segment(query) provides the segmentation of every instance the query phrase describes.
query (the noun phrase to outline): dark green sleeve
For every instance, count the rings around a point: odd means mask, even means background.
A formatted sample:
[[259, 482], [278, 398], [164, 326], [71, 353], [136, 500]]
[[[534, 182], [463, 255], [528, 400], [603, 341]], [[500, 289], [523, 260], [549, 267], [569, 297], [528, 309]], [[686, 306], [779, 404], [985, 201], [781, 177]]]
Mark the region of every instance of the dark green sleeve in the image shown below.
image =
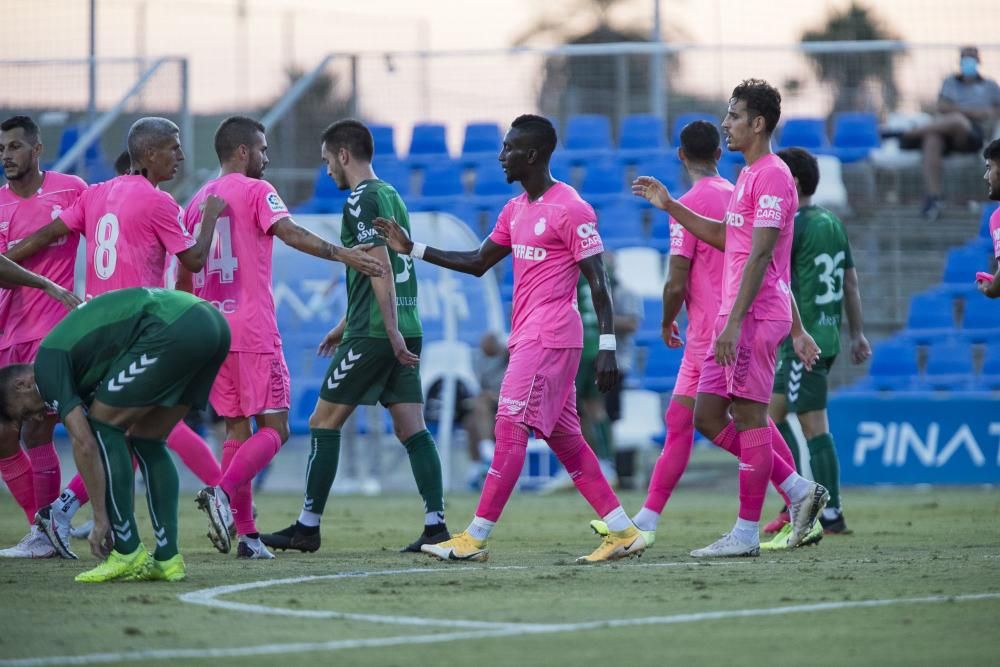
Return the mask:
[[66, 416], [77, 406], [83, 404], [83, 400], [76, 385], [69, 352], [62, 350], [40, 347], [34, 364], [36, 384], [43, 400], [50, 406], [57, 411], [61, 420], [65, 420]]
[[853, 261], [851, 247], [846, 227], [838, 217], [834, 216], [842, 233], [845, 250], [845, 256], [844, 265], [845, 269], [849, 269], [854, 268], [855, 265]]
[[[385, 241], [377, 233], [372, 224], [373, 220], [381, 215], [385, 216], [381, 209], [378, 191], [373, 189], [373, 185], [369, 184], [366, 189], [357, 195], [352, 195], [345, 204], [343, 222], [344, 227], [348, 232], [347, 236], [350, 240], [344, 240], [345, 246], [350, 247], [362, 243], [370, 243], [385, 246]], [[391, 217], [391, 211], [387, 214]]]

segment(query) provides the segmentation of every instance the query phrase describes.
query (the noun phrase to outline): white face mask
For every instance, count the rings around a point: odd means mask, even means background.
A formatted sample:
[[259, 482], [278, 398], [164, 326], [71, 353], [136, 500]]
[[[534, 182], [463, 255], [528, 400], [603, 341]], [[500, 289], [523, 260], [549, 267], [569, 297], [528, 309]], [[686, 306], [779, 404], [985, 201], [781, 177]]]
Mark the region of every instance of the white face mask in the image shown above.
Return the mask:
[[962, 75], [966, 77], [972, 77], [976, 76], [978, 67], [978, 61], [976, 58], [969, 56], [964, 56], [960, 58], [960, 70]]

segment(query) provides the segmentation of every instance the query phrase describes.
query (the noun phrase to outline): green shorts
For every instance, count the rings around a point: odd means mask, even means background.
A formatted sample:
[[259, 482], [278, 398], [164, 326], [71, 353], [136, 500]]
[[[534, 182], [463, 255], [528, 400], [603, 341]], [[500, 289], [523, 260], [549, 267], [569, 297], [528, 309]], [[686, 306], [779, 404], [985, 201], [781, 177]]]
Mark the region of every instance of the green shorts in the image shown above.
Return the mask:
[[[320, 398], [327, 402], [344, 405], [372, 405], [379, 403], [385, 406], [400, 403], [424, 403], [419, 367], [411, 368], [401, 365], [397, 360], [388, 339], [374, 338], [353, 338], [344, 340], [337, 348], [320, 389]], [[422, 346], [422, 337], [405, 338], [408, 349], [419, 356]]]
[[199, 409], [206, 408], [209, 394], [218, 371], [230, 349], [230, 330], [225, 318], [208, 303], [193, 306], [170, 325], [149, 327], [142, 332], [137, 340], [112, 363], [106, 376], [97, 387], [94, 399], [115, 407], [173, 406], [184, 405]]
[[576, 385], [577, 399], [579, 401], [597, 398], [601, 395], [596, 383], [596, 354], [593, 356], [582, 356], [575, 381]]
[[805, 370], [804, 365], [795, 355], [778, 357], [773, 393], [786, 395], [788, 411], [792, 413], [802, 413], [823, 410], [827, 408], [828, 382], [829, 373], [837, 356], [821, 357], [810, 371]]

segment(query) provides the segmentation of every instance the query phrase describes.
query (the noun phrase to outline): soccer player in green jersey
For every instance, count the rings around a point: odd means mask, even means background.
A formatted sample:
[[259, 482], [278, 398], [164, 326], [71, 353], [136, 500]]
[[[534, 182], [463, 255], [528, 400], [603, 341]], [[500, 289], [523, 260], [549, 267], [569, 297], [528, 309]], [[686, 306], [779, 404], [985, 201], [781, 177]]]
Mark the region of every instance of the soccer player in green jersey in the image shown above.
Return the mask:
[[[209, 303], [183, 292], [150, 288], [128, 288], [102, 294], [68, 314], [42, 341], [34, 365], [16, 364], [0, 369], [0, 411], [13, 420], [37, 419], [51, 409], [57, 411], [72, 440], [74, 457], [93, 502], [94, 526], [89, 538], [91, 551], [105, 562], [75, 577], [79, 582], [100, 582], [122, 579], [181, 581], [185, 576], [184, 560], [178, 551], [178, 475], [164, 443], [168, 433], [191, 408], [204, 408], [217, 370], [229, 351], [230, 333], [224, 318]], [[143, 475], [156, 546], [151, 556], [140, 541], [133, 509], [133, 455]], [[55, 545], [51, 521], [39, 521]]]
[[[871, 357], [870, 345], [863, 332], [863, 320], [858, 278], [844, 224], [830, 211], [810, 202], [820, 180], [817, 159], [803, 148], [788, 148], [777, 154], [787, 164], [796, 182], [800, 203], [795, 219], [791, 261], [791, 287], [800, 311], [803, 326], [822, 350], [822, 356], [811, 370], [805, 369], [787, 339], [780, 350], [774, 388], [769, 411], [796, 458], [796, 467], [801, 470], [796, 441], [787, 421], [788, 412], [796, 413], [810, 452], [810, 464], [815, 480], [830, 491], [830, 500], [819, 518], [826, 534], [847, 532], [841, 506], [839, 487], [839, 467], [834, 441], [830, 433], [827, 411], [828, 375], [841, 348], [840, 335], [842, 313], [846, 314], [850, 339], [850, 354], [853, 363], [859, 364]], [[787, 511], [783, 510], [779, 517], [764, 530], [778, 533], [774, 540], [760, 547], [782, 548], [788, 540]]]
[[297, 522], [278, 532], [260, 536], [266, 546], [315, 552], [320, 546], [319, 524], [338, 467], [341, 429], [357, 406], [380, 403], [389, 409], [396, 435], [407, 450], [414, 477], [425, 506], [424, 531], [415, 542], [402, 549], [406, 552], [420, 552], [420, 546], [450, 539], [444, 520], [443, 483], [437, 445], [424, 424], [422, 387], [419, 372], [422, 329], [417, 309], [417, 281], [412, 258], [392, 251], [371, 223], [377, 217], [393, 218], [409, 232], [408, 212], [399, 194], [391, 185], [379, 179], [371, 167], [375, 148], [370, 130], [358, 120], [341, 120], [328, 127], [322, 135], [321, 151], [330, 176], [341, 190], [351, 190], [343, 211], [341, 241], [347, 249], [360, 244], [374, 244], [368, 252], [393, 269], [381, 277], [368, 277], [349, 267], [347, 271], [348, 304], [346, 317], [321, 341], [321, 352], [333, 355], [315, 410], [309, 419], [312, 450], [308, 459], [304, 503]]

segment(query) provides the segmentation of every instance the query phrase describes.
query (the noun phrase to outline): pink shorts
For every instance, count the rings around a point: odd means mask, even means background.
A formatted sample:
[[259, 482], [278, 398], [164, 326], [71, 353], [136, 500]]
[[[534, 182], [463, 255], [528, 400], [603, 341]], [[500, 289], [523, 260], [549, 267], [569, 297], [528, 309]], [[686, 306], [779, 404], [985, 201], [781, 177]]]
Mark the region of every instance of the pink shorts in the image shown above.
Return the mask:
[[555, 433], [574, 435], [582, 433], [576, 407], [576, 394], [575, 379], [579, 368], [582, 350], [578, 348], [542, 348], [533, 341], [522, 341], [510, 350], [509, 362], [500, 388], [498, 404], [497, 417], [504, 417], [533, 428], [540, 437], [546, 438]]
[[789, 335], [791, 322], [776, 320], [758, 320], [751, 314], [744, 319], [735, 362], [728, 366], [721, 366], [714, 361], [715, 338], [723, 329], [727, 320], [727, 315], [721, 315], [717, 319], [712, 343], [705, 354], [698, 392], [715, 394], [726, 397], [737, 397], [765, 404], [769, 403], [774, 386], [777, 350], [783, 340]]
[[706, 352], [709, 347], [707, 341], [693, 343], [689, 339], [686, 346], [673, 391], [671, 396], [686, 396], [694, 399], [698, 391], [701, 374]]
[[34, 362], [38, 350], [43, 339], [38, 339], [34, 340], [13, 344], [0, 350], [0, 367], [15, 364], [26, 364]]
[[280, 347], [272, 353], [230, 352], [220, 368], [212, 387], [209, 399], [216, 412], [222, 417], [249, 417], [267, 412], [286, 411], [290, 408], [290, 376]]

